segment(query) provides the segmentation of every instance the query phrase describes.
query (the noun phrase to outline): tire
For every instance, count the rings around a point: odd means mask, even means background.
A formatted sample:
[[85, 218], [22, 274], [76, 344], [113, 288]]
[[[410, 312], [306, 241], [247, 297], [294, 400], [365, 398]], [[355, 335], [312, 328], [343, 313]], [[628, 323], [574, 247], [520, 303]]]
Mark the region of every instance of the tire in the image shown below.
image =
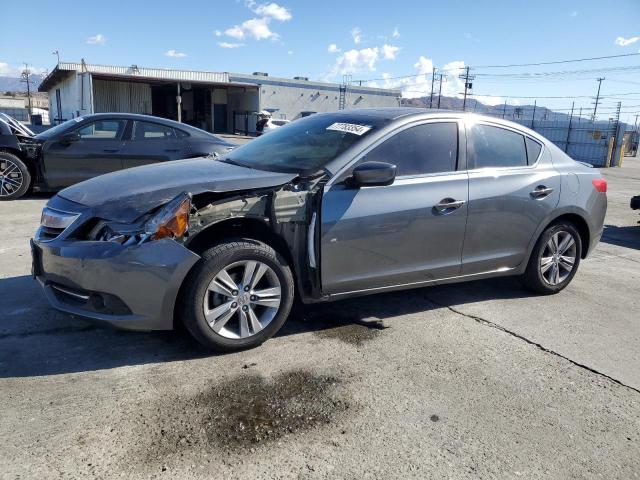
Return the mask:
[[[554, 294], [560, 292], [571, 282], [577, 271], [581, 260], [582, 246], [580, 234], [573, 223], [566, 221], [559, 221], [550, 225], [541, 235], [533, 249], [525, 272], [521, 278], [521, 281], [525, 287], [537, 293], [544, 294]], [[554, 254], [554, 245], [559, 243], [559, 247]], [[573, 258], [573, 264], [568, 260]], [[568, 242], [563, 246], [564, 241]]]
[[0, 151], [0, 200], [11, 200], [19, 198], [25, 194], [29, 189], [31, 185], [31, 175], [27, 166], [20, 158], [13, 154], [8, 152]]
[[[207, 348], [223, 352], [238, 351], [258, 346], [277, 333], [288, 317], [294, 298], [294, 284], [292, 272], [285, 259], [267, 244], [251, 239], [230, 239], [205, 251], [186, 281], [181, 299], [182, 321], [194, 338]], [[279, 299], [275, 293], [279, 287]]]

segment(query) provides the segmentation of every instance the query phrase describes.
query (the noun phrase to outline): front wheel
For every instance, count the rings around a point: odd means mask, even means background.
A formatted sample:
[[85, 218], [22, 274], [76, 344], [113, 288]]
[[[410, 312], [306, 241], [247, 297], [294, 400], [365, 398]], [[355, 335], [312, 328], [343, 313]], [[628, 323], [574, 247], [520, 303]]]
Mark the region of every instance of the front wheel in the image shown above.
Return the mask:
[[526, 270], [522, 278], [522, 283], [528, 288], [538, 293], [547, 294], [553, 294], [562, 290], [570, 283], [577, 271], [580, 262], [582, 250], [581, 237], [572, 222], [560, 221], [551, 225], [543, 232], [533, 250]]
[[268, 245], [254, 240], [242, 239], [221, 243], [204, 252], [200, 261], [187, 279], [182, 300], [183, 321], [190, 333], [204, 346], [219, 351], [234, 351], [258, 346], [277, 332], [285, 322], [290, 312], [294, 296], [294, 285], [292, 273], [286, 261]]
[[30, 187], [31, 181], [31, 175], [28, 168], [22, 160], [12, 153], [0, 151], [0, 200], [10, 200], [18, 198], [24, 195]]

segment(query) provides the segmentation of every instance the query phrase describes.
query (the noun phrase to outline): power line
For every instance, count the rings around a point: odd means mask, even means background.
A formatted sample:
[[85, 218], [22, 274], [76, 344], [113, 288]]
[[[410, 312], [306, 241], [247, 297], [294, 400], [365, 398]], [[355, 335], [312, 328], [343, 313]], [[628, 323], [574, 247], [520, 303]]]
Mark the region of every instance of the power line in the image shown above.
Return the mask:
[[491, 65], [477, 66], [472, 68], [509, 68], [513, 67], [536, 66], [570, 63], [588, 61], [625, 57], [636, 56], [640, 55], [640, 52], [636, 53], [622, 54], [617, 55], [594, 57], [590, 57], [577, 59], [532, 63], [518, 64], [496, 65]]
[[[578, 62], [637, 56], [639, 56], [640, 52], [634, 53], [595, 57], [545, 62], [518, 64], [496, 65], [487, 65], [469, 66], [470, 69], [495, 68], [508, 68], [530, 66], [537, 66], [572, 63]], [[607, 71], [635, 69], [639, 67], [612, 67], [608, 69], [590, 69], [573, 71], [557, 72], [541, 72], [535, 75], [562, 74], [586, 72], [594, 73], [598, 71]], [[375, 81], [394, 80], [423, 76], [427, 77], [432, 75], [427, 73], [420, 73], [389, 77], [383, 77], [364, 80], [356, 80], [360, 83], [367, 83]], [[519, 75], [523, 75], [523, 73], [505, 74], [476, 73], [477, 75], [488, 76], [501, 76], [505, 75], [510, 76]], [[438, 69], [438, 71], [462, 71], [467, 67], [457, 67], [446, 69]], [[534, 75], [525, 72], [524, 75]]]

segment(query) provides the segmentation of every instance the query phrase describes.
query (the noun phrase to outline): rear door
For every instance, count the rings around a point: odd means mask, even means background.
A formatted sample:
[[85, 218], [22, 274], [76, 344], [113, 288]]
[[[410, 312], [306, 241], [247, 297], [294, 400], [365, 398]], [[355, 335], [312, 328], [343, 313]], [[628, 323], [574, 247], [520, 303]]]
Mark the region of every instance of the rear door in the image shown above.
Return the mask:
[[[321, 209], [321, 271], [323, 292], [328, 294], [372, 289], [403, 284], [417, 283], [459, 275], [467, 212], [468, 183], [466, 171], [459, 169], [464, 157], [464, 137], [459, 135], [459, 124], [455, 121], [439, 121], [411, 125], [392, 134], [367, 152], [335, 183], [325, 187]], [[381, 161], [394, 164], [399, 168], [393, 185], [354, 188], [346, 180], [354, 166], [367, 161]]]
[[123, 164], [124, 168], [129, 168], [154, 163], [185, 158], [189, 156], [188, 142], [181, 136], [179, 139], [174, 128], [154, 122], [142, 121], [136, 120], [132, 122], [132, 128], [130, 139], [126, 141], [123, 151]]
[[469, 200], [469, 210], [462, 262], [462, 273], [466, 275], [515, 268], [526, 260], [527, 248], [538, 226], [558, 204], [560, 191], [560, 179], [550, 162], [542, 162], [543, 153], [541, 143], [517, 130], [488, 122], [469, 122], [468, 126]]
[[122, 139], [127, 121], [122, 119], [103, 119], [91, 121], [82, 124], [74, 130], [65, 132], [65, 134], [76, 133], [75, 141], [70, 143], [62, 142], [58, 139], [52, 139], [43, 146], [43, 157], [45, 168], [45, 175], [48, 186], [52, 188], [60, 188], [74, 184], [102, 174], [122, 169], [122, 163], [121, 159], [123, 143]]

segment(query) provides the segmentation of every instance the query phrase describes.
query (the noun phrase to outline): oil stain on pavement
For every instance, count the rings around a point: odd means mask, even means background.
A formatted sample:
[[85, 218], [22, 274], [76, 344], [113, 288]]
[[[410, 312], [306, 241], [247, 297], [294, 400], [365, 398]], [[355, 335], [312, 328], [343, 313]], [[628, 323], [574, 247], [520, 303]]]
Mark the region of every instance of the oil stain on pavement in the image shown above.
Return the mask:
[[230, 451], [244, 451], [261, 443], [277, 440], [329, 424], [339, 415], [350, 408], [350, 403], [335, 393], [340, 380], [330, 375], [317, 375], [304, 371], [290, 371], [278, 375], [271, 379], [255, 374], [247, 374], [236, 377], [210, 387], [205, 391], [189, 399], [179, 397], [173, 401], [164, 400], [154, 413], [144, 421], [144, 431], [137, 437], [147, 439], [148, 444], [141, 446], [147, 460], [158, 459], [188, 450], [205, 450], [218, 449]]
[[381, 321], [368, 321], [357, 319], [332, 318], [331, 320], [313, 320], [320, 321], [323, 327], [314, 333], [319, 337], [325, 339], [336, 339], [356, 346], [360, 346], [366, 342], [373, 339], [379, 335], [381, 331], [387, 328]]

